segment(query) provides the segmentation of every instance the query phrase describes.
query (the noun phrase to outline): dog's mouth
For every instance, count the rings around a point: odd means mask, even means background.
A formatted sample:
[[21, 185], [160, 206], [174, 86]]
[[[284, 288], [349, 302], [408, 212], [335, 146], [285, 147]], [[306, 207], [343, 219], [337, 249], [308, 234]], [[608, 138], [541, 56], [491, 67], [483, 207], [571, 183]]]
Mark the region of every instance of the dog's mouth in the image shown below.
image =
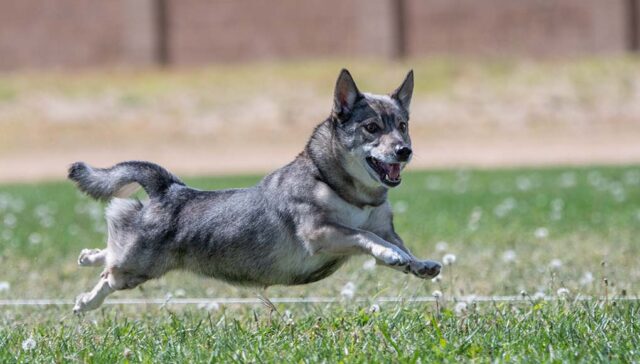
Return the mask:
[[366, 160], [371, 169], [377, 173], [379, 178], [381, 182], [387, 186], [392, 187], [398, 186], [401, 182], [401, 177], [400, 175], [401, 167], [400, 163], [385, 163], [380, 160], [373, 157], [367, 157]]

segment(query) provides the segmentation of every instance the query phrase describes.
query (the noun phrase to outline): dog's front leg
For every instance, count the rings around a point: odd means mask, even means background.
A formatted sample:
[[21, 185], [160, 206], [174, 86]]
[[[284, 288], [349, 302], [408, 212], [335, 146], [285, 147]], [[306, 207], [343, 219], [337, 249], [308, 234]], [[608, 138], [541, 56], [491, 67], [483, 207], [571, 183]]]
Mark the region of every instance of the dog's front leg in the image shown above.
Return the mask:
[[350, 228], [335, 224], [326, 224], [322, 226], [314, 229], [306, 234], [305, 239], [314, 253], [322, 253], [340, 255], [350, 255], [362, 253], [371, 255], [379, 262], [385, 265], [405, 272], [409, 272], [414, 259], [410, 254], [399, 247], [386, 241], [377, 235], [371, 232], [363, 230]]
[[412, 260], [408, 267], [409, 268], [407, 272], [410, 272], [416, 276], [422, 278], [432, 278], [437, 276], [440, 272], [441, 268], [441, 264], [432, 260], [420, 260], [412, 255], [408, 249], [405, 246], [402, 240], [396, 232], [392, 229], [380, 233], [381, 236], [392, 244], [398, 247], [411, 256]]

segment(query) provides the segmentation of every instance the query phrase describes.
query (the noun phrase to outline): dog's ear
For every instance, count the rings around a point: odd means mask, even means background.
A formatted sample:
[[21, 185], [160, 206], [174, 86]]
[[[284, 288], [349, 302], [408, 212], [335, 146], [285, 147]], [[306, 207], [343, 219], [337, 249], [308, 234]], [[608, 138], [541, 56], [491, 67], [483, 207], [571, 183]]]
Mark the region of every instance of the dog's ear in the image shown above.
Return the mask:
[[393, 99], [397, 100], [401, 107], [408, 113], [410, 108], [414, 85], [414, 79], [413, 70], [410, 70], [404, 80], [400, 87], [394, 91], [391, 95]]
[[334, 92], [334, 99], [333, 116], [337, 119], [343, 121], [348, 118], [357, 100], [362, 96], [359, 91], [351, 75], [348, 70], [342, 69], [337, 80]]

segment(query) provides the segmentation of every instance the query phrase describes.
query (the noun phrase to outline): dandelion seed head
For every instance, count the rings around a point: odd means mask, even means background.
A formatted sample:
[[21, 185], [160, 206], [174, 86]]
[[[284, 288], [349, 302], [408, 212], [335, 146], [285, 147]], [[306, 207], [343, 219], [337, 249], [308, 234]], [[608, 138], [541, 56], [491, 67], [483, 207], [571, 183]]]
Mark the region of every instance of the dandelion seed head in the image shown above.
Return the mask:
[[517, 204], [516, 200], [512, 197], [508, 197], [494, 208], [493, 213], [499, 218], [505, 217], [507, 215], [513, 210], [516, 208]]
[[397, 201], [393, 206], [393, 210], [395, 213], [402, 214], [407, 212], [408, 208], [408, 203], [405, 201], [400, 200], [402, 201]]
[[505, 250], [507, 251], [503, 252], [502, 257], [503, 262], [507, 263], [511, 263], [515, 261], [517, 256], [515, 251], [513, 250]]
[[467, 304], [468, 303], [460, 301], [462, 302], [457, 302], [455, 306], [454, 305], [454, 310], [457, 315], [461, 315], [465, 313], [467, 310]]
[[353, 298], [355, 294], [355, 284], [351, 282], [349, 282], [345, 284], [340, 293], [343, 298], [349, 299]]
[[[440, 241], [436, 243], [435, 247], [436, 251], [441, 253], [444, 252], [448, 249], [448, 243], [445, 241]], [[639, 217], [640, 215], [640, 211], [638, 211]]]
[[531, 179], [525, 176], [518, 176], [516, 180], [516, 185], [518, 189], [522, 191], [526, 191], [532, 188], [533, 186]]
[[17, 220], [16, 216], [10, 213], [9, 213], [5, 215], [3, 221], [4, 225], [8, 228], [12, 228], [16, 226]]
[[430, 280], [434, 283], [438, 283], [442, 281], [442, 274], [440, 274]]
[[37, 245], [41, 243], [43, 239], [41, 234], [37, 233], [31, 233], [28, 237], [29, 243], [33, 245]]
[[538, 291], [531, 297], [535, 300], [540, 300], [545, 298], [546, 296], [544, 292]]
[[563, 266], [563, 262], [559, 259], [555, 258], [556, 259], [552, 259], [549, 264], [549, 267], [553, 269], [559, 269]]
[[595, 280], [593, 275], [592, 273], [587, 271], [588, 272], [585, 272], [581, 278], [580, 277], [579, 283], [584, 286], [591, 284]]
[[567, 288], [563, 287], [562, 287], [557, 290], [557, 295], [561, 297], [565, 297], [569, 295], [569, 290]]
[[455, 263], [456, 261], [456, 257], [454, 254], [448, 253], [450, 254], [445, 254], [443, 257], [443, 263], [446, 265], [451, 265]]
[[534, 236], [539, 239], [544, 239], [548, 237], [549, 235], [549, 230], [545, 227], [538, 227], [534, 232]]
[[480, 221], [482, 217], [482, 209], [479, 207], [475, 207], [472, 212], [469, 218], [468, 225], [468, 229], [474, 231], [478, 229]]
[[33, 337], [33, 336], [28, 337], [30, 338], [25, 339], [22, 343], [22, 349], [25, 351], [29, 351], [35, 349], [37, 345], [37, 343]]
[[372, 304], [369, 309], [369, 313], [375, 313], [380, 312], [380, 306], [377, 304]]
[[186, 291], [183, 289], [179, 288], [174, 291], [173, 296], [178, 297], [185, 297], [186, 295]]
[[10, 290], [10, 283], [6, 281], [0, 281], [0, 292], [5, 292]]
[[441, 291], [437, 290], [435, 290], [432, 292], [432, 296], [437, 299], [440, 299], [442, 296], [443, 295]]
[[575, 186], [577, 181], [575, 174], [576, 173], [570, 172], [564, 172], [560, 177], [560, 186], [564, 188], [567, 188]]
[[363, 264], [363, 269], [369, 271], [374, 270], [376, 266], [376, 260], [373, 258], [366, 260]]

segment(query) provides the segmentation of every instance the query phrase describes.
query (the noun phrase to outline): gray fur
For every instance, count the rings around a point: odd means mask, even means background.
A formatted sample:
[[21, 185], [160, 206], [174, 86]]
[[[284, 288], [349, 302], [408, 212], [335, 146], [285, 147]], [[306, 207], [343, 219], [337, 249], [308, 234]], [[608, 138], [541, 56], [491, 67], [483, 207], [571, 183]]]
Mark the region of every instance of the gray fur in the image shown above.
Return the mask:
[[403, 84], [392, 96], [379, 96], [360, 93], [347, 70], [343, 70], [338, 79], [331, 116], [316, 127], [305, 149], [292, 162], [270, 174], [252, 188], [205, 191], [190, 188], [160, 166], [146, 162], [125, 162], [108, 169], [92, 168], [83, 163], [76, 163], [70, 168], [69, 176], [81, 190], [96, 198], [107, 199], [115, 196], [132, 183], [140, 184], [150, 196], [148, 201], [114, 198], [107, 207], [108, 237], [106, 250], [83, 250], [78, 264], [89, 266], [104, 262], [105, 268], [96, 288], [77, 297], [75, 312], [97, 308], [108, 294], [116, 290], [131, 288], [174, 269], [188, 270], [236, 284], [260, 286], [305, 284], [325, 278], [335, 272], [352, 254], [368, 254], [376, 258], [379, 263], [426, 279], [439, 274], [440, 265], [432, 261], [422, 261], [413, 257], [393, 229], [392, 214], [387, 198], [387, 189], [400, 183], [399, 171], [408, 163], [410, 155], [400, 156], [398, 151], [403, 148], [410, 150], [410, 139], [406, 127], [414, 76], [410, 72]]

